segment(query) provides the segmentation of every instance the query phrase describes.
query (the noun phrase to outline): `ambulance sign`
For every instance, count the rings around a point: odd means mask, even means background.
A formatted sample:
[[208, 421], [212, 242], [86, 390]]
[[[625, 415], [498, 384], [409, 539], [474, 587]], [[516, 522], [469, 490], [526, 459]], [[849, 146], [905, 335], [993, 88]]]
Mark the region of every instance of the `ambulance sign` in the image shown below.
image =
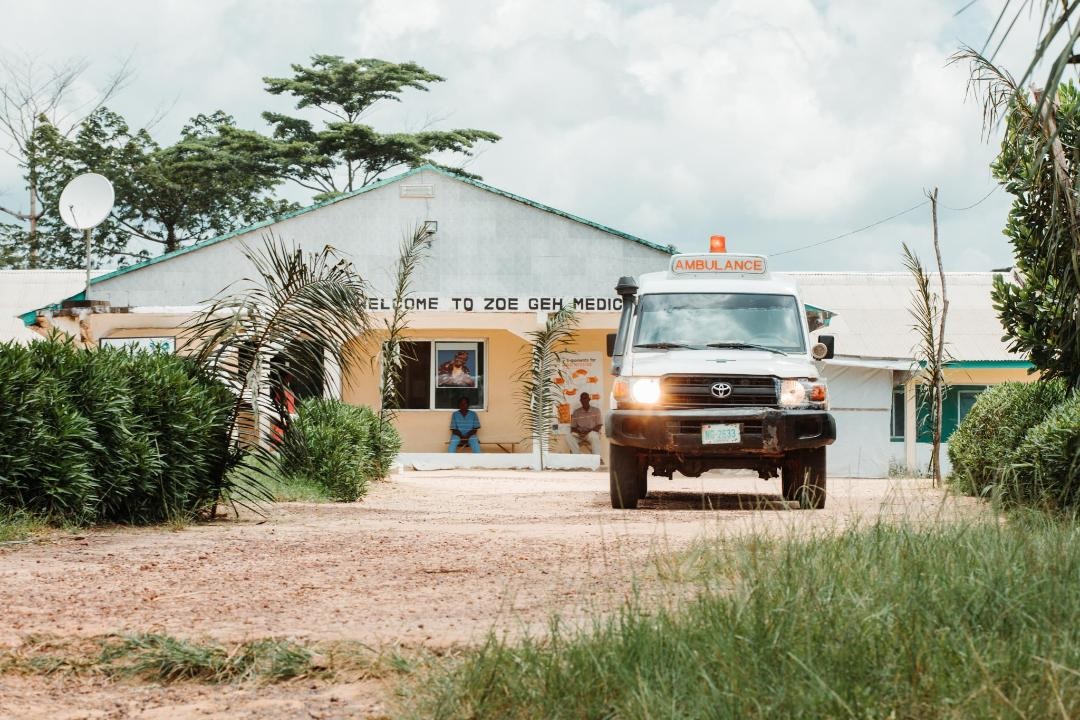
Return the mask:
[[719, 274], [742, 275], [764, 275], [767, 271], [767, 264], [765, 256], [755, 255], [744, 255], [721, 253], [709, 253], [707, 254], [686, 254], [673, 256], [671, 261], [670, 270], [673, 274]]

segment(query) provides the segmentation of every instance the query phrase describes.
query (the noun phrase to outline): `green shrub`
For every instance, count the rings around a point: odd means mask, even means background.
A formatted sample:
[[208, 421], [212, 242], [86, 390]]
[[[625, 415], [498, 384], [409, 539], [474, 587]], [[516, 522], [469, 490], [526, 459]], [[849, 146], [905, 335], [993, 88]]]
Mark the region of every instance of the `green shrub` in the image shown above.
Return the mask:
[[1030, 428], [1040, 423], [1054, 407], [1064, 399], [1066, 390], [1063, 380], [1027, 383], [1005, 383], [989, 388], [979, 396], [975, 404], [949, 439], [948, 452], [952, 467], [949, 482], [957, 491], [971, 495], [986, 495], [1001, 483], [1005, 472], [1013, 462], [1013, 455]]
[[381, 423], [377, 414], [367, 407], [355, 406], [333, 399], [309, 398], [300, 403], [296, 416], [290, 421], [279, 451], [280, 470], [284, 475], [320, 485], [326, 489], [332, 498], [339, 501], [352, 502], [366, 494], [370, 482], [385, 477], [400, 447], [400, 439], [391, 422]]
[[1029, 430], [1021, 443], [1012, 455], [1009, 469], [1002, 484], [1001, 498], [1008, 504], [1030, 505], [1053, 511], [1069, 510], [1080, 504], [1080, 395], [1073, 394], [1052, 409], [1043, 421]]
[[225, 486], [224, 474], [229, 461], [227, 427], [234, 400], [225, 386], [210, 377], [194, 363], [177, 355], [113, 348], [87, 350], [60, 335], [25, 347], [0, 343], [0, 470], [0, 506], [24, 509], [58, 521], [148, 523], [189, 516], [216, 502]]

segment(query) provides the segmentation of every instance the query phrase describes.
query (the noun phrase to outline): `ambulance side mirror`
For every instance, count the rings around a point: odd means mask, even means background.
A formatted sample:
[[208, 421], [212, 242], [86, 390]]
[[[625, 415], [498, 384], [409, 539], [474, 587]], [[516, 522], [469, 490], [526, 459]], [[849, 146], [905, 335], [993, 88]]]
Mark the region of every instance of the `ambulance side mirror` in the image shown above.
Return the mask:
[[614, 333], [610, 333], [606, 335], [606, 352], [608, 357], [613, 357], [615, 348], [615, 344], [617, 335]]
[[835, 354], [835, 337], [830, 335], [820, 335], [817, 342], [812, 349], [812, 355], [817, 360], [832, 359]]

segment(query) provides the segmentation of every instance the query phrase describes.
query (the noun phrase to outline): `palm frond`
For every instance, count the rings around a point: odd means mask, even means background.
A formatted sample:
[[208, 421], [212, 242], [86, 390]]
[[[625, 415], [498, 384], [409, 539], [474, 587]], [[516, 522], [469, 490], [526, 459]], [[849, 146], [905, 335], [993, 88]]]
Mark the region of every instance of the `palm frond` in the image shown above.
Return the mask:
[[566, 304], [558, 311], [548, 316], [544, 328], [527, 333], [531, 343], [524, 354], [515, 379], [519, 386], [517, 394], [520, 405], [520, 421], [540, 451], [540, 465], [543, 470], [545, 452], [550, 449], [553, 427], [557, 418], [557, 400], [561, 393], [555, 383], [563, 355], [575, 341], [579, 317], [572, 304]]
[[380, 420], [392, 420], [400, 400], [401, 371], [405, 361], [409, 360], [404, 351], [402, 339], [408, 327], [409, 313], [406, 301], [411, 294], [414, 275], [428, 254], [432, 233], [422, 222], [416, 226], [411, 234], [403, 238], [396, 267], [392, 311], [391, 316], [384, 321], [385, 335], [382, 345], [382, 362], [380, 374]]
[[[1073, 47], [1080, 38], [1080, 25], [1072, 22], [1080, 7], [1080, 0], [1042, 0], [1038, 39], [1030, 54], [1028, 63], [1023, 74], [1014, 86], [1023, 88], [1033, 79], [1038, 68], [1044, 61], [1050, 60], [1050, 66], [1042, 86], [1044, 96], [1038, 103], [1040, 113], [1047, 97], [1053, 98], [1067, 66], [1078, 61]], [[984, 58], [988, 64], [992, 64], [998, 53], [1012, 34], [1020, 17], [1037, 6], [1036, 0], [1005, 0], [981, 51], [968, 50], [982, 57], [988, 48], [994, 46], [989, 56]], [[1010, 14], [1012, 19], [1005, 23]], [[1014, 8], [1016, 13], [1009, 13]]]
[[[209, 306], [185, 325], [183, 333], [192, 354], [232, 390], [235, 400], [230, 425], [233, 459], [237, 465], [246, 453], [257, 458], [241, 467], [272, 467], [276, 459], [272, 449], [260, 437], [261, 417], [274, 417], [283, 427], [289, 419], [269, 388], [268, 379], [275, 373], [321, 379], [324, 387], [334, 382], [331, 373], [361, 361], [365, 344], [355, 342], [368, 336], [372, 325], [367, 306], [367, 284], [347, 261], [328, 245], [318, 252], [308, 252], [269, 233], [259, 249], [243, 248], [255, 272], [224, 290]], [[240, 488], [239, 497], [255, 503], [265, 499], [257, 472], [246, 473], [247, 485]]]

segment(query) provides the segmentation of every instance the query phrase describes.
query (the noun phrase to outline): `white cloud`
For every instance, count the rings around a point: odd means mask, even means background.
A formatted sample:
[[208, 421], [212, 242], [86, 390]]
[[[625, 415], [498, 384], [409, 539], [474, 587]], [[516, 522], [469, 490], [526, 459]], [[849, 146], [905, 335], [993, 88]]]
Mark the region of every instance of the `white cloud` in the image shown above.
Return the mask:
[[[41, 0], [7, 9], [9, 27], [50, 26], [54, 30], [35, 38], [39, 53], [58, 60], [76, 53], [93, 59], [95, 80], [130, 51], [140, 74], [116, 105], [137, 123], [163, 107], [172, 108], [157, 132], [168, 136], [193, 113], [223, 108], [255, 128], [262, 110], [290, 105], [262, 92], [261, 76], [285, 74], [316, 52], [419, 62], [448, 81], [372, 113], [371, 121], [382, 128], [417, 127], [438, 117], [442, 127], [465, 126], [495, 130], [505, 137], [469, 165], [488, 182], [638, 235], [691, 250], [705, 247], [709, 233], [724, 233], [737, 249], [785, 250], [835, 235], [912, 206], [926, 187], [941, 186], [943, 201], [957, 206], [973, 202], [991, 187], [987, 166], [995, 148], [980, 141], [979, 107], [964, 100], [966, 70], [944, 64], [960, 42], [982, 43], [994, 9], [977, 6], [954, 19], [960, 3], [779, 0], [772, 2], [637, 2], [554, 0], [544, 3], [430, 0], [345, 0], [299, 3], [282, 0], [148, 3], [122, 2], [83, 4]], [[889, 225], [803, 253], [783, 256], [781, 267], [898, 268], [899, 240], [929, 238], [926, 220], [915, 213]], [[999, 192], [979, 208], [951, 216], [943, 229], [947, 260], [966, 270], [1009, 264], [1009, 249], [999, 234], [1008, 198]], [[0, 205], [17, 199], [17, 173], [0, 165]]]

